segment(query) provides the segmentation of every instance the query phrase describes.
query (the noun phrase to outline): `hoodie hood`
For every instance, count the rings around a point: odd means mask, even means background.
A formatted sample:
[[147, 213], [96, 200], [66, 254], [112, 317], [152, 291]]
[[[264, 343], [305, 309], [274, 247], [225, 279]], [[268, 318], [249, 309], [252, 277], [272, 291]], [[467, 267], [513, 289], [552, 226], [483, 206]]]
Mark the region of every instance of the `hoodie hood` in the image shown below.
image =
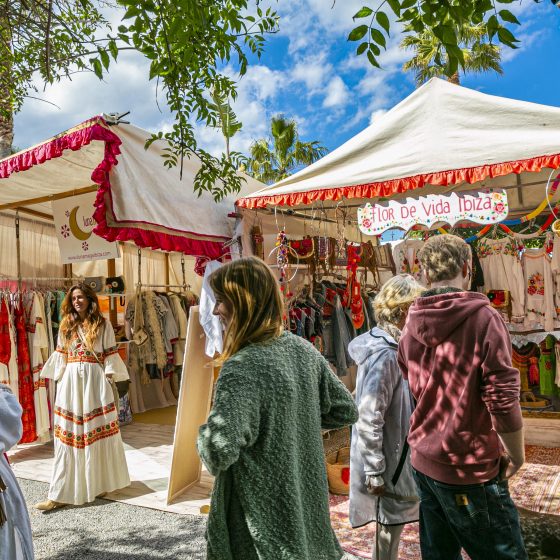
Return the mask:
[[355, 362], [359, 365], [363, 364], [371, 355], [391, 347], [396, 351], [398, 346], [394, 338], [385, 331], [377, 327], [373, 327], [370, 331], [359, 336], [350, 342], [348, 349], [350, 355]]
[[410, 308], [405, 329], [414, 338], [427, 347], [435, 347], [447, 339], [469, 317], [481, 309], [489, 306], [490, 302], [484, 294], [463, 291], [418, 298]]

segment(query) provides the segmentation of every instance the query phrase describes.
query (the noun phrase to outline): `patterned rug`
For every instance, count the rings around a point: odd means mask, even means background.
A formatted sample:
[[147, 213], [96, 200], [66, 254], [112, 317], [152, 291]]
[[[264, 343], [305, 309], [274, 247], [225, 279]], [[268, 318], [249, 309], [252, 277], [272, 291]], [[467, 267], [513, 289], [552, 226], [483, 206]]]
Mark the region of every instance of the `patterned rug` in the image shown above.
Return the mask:
[[[517, 506], [536, 512], [549, 514], [560, 515], [560, 448], [548, 448], [533, 446], [526, 446], [526, 463], [510, 482], [510, 492]], [[343, 549], [347, 552], [361, 558], [371, 558], [372, 546], [374, 542], [375, 524], [373, 523], [359, 529], [351, 529], [348, 519], [348, 497], [331, 495], [330, 500], [331, 522]], [[402, 534], [399, 552], [399, 559], [421, 560], [418, 523], [406, 525]]]

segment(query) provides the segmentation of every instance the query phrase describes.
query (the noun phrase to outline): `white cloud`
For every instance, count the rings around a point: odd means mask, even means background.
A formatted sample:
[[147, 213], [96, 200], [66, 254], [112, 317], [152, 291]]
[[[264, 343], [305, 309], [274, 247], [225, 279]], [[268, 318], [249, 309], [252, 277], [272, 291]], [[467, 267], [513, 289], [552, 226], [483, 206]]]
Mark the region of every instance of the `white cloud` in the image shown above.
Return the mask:
[[380, 109], [373, 111], [370, 116], [369, 123], [371, 125], [372, 125], [376, 122], [383, 116], [387, 113], [387, 109]]
[[316, 92], [322, 88], [329, 76], [333, 72], [333, 68], [332, 64], [326, 62], [324, 54], [317, 56], [313, 56], [303, 59], [296, 63], [291, 73], [291, 78], [295, 81], [305, 83], [306, 87], [312, 92]]
[[328, 108], [340, 106], [346, 104], [348, 100], [349, 91], [346, 85], [340, 76], [335, 76], [328, 85], [326, 90], [327, 94], [323, 103], [323, 107]]
[[513, 49], [505, 45], [500, 45], [501, 53], [501, 60], [502, 64], [506, 64], [528, 49], [538, 40], [543, 38], [543, 33], [541, 29], [530, 33], [521, 34], [517, 37], [520, 41], [518, 49]]

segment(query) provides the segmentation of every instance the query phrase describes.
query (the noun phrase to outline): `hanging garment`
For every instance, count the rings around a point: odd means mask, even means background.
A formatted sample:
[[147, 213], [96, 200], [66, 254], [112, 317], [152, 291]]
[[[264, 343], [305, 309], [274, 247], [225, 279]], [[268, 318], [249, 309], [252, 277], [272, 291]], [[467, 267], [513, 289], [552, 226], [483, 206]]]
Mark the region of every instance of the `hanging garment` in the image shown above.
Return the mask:
[[555, 351], [556, 341], [553, 336], [548, 336], [541, 344], [541, 355], [539, 361], [539, 391], [541, 395], [548, 396], [556, 396], [560, 395], [558, 388], [555, 383], [556, 369], [556, 353]]
[[551, 256], [551, 270], [553, 275], [554, 283], [554, 293], [556, 313], [560, 318], [560, 237], [555, 235], [552, 241], [553, 246]]
[[554, 331], [556, 316], [556, 312], [554, 302], [554, 287], [550, 259], [547, 254], [545, 248], [539, 249], [527, 249], [524, 254], [525, 281], [526, 283], [526, 307], [527, 311], [525, 323], [526, 329], [543, 328], [547, 331]]
[[[499, 239], [492, 239], [482, 238], [478, 243], [477, 250], [484, 277], [484, 288], [485, 292], [492, 290], [506, 290], [510, 292], [512, 304], [512, 323], [522, 323], [525, 319], [525, 282], [522, 265], [519, 255], [519, 248], [515, 240], [511, 238]], [[507, 320], [507, 314], [503, 318]]]
[[0, 384], [10, 386], [10, 378], [8, 365], [10, 362], [12, 350], [10, 337], [9, 324], [10, 320], [8, 308], [3, 297], [0, 300]]
[[179, 295], [175, 294], [171, 294], [170, 297], [171, 306], [178, 328], [178, 339], [173, 348], [174, 354], [174, 364], [176, 368], [182, 367], [184, 356], [188, 322], [186, 313], [182, 307]]
[[556, 342], [555, 346], [556, 364], [556, 369], [555, 384], [558, 390], [559, 388], [560, 390], [560, 342]]
[[8, 324], [11, 352], [8, 364], [8, 370], [10, 381], [10, 387], [14, 395], [19, 399], [19, 380], [18, 361], [17, 336], [14, 321], [14, 315], [6, 295], [4, 301], [8, 310]]
[[521, 348], [513, 346], [512, 350], [512, 365], [519, 370], [521, 383], [521, 392], [529, 391], [529, 369], [531, 365], [530, 359], [534, 358], [536, 360], [540, 350], [536, 344], [531, 343]]
[[20, 443], [33, 443], [37, 438], [35, 412], [34, 393], [33, 377], [31, 369], [27, 331], [25, 323], [23, 307], [21, 302], [17, 302], [15, 309], [15, 324], [17, 335], [18, 367], [19, 389], [19, 401], [23, 411], [22, 415], [23, 433]]
[[36, 292], [31, 292], [27, 304], [26, 319], [26, 326], [28, 333], [29, 350], [32, 374], [33, 376], [36, 429], [37, 437], [43, 441], [48, 440], [49, 436], [50, 420], [49, 416], [46, 381], [40, 378], [40, 374], [43, 367], [48, 347], [48, 339], [45, 326], [44, 309], [44, 305], [41, 300], [41, 296]]
[[113, 389], [106, 376], [111, 374], [115, 382], [129, 379], [128, 371], [118, 352], [113, 329], [110, 323], [106, 320], [101, 334], [95, 342], [93, 349], [98, 357], [83, 343], [84, 336], [74, 335], [65, 349], [64, 341], [59, 337], [56, 350], [46, 362], [41, 376], [58, 382], [55, 409], [54, 437], [55, 441], [55, 459], [48, 499], [62, 503], [78, 505], [94, 501], [99, 494], [116, 490], [128, 486], [130, 482], [118, 420], [118, 416]]
[[206, 344], [205, 351], [207, 356], [213, 358], [216, 353], [221, 353], [223, 346], [223, 328], [219, 317], [215, 316], [213, 312], [216, 302], [215, 296], [211, 288], [208, 280], [210, 275], [223, 265], [218, 261], [211, 261], [206, 264], [200, 302], [200, 323], [206, 335]]
[[408, 239], [396, 245], [393, 249], [393, 258], [395, 262], [397, 272], [399, 273], [412, 275], [417, 281], [421, 281], [422, 279], [421, 269], [419, 260], [417, 256], [419, 250], [423, 247], [424, 243], [422, 240], [416, 239]]

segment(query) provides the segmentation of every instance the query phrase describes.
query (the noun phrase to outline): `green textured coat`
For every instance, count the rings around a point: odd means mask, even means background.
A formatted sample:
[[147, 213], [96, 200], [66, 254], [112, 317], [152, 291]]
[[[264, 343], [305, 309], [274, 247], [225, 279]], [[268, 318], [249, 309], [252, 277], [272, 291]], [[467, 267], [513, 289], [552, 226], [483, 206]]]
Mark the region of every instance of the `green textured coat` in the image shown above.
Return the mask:
[[225, 362], [218, 379], [214, 405], [206, 425], [201, 426], [198, 441], [199, 454], [210, 472], [216, 476], [207, 530], [208, 560], [340, 560], [343, 554], [330, 524], [327, 479], [323, 453], [321, 429], [339, 428], [354, 423], [358, 415], [352, 396], [331, 370], [324, 358], [307, 341], [288, 333], [271, 341], [247, 346]]

